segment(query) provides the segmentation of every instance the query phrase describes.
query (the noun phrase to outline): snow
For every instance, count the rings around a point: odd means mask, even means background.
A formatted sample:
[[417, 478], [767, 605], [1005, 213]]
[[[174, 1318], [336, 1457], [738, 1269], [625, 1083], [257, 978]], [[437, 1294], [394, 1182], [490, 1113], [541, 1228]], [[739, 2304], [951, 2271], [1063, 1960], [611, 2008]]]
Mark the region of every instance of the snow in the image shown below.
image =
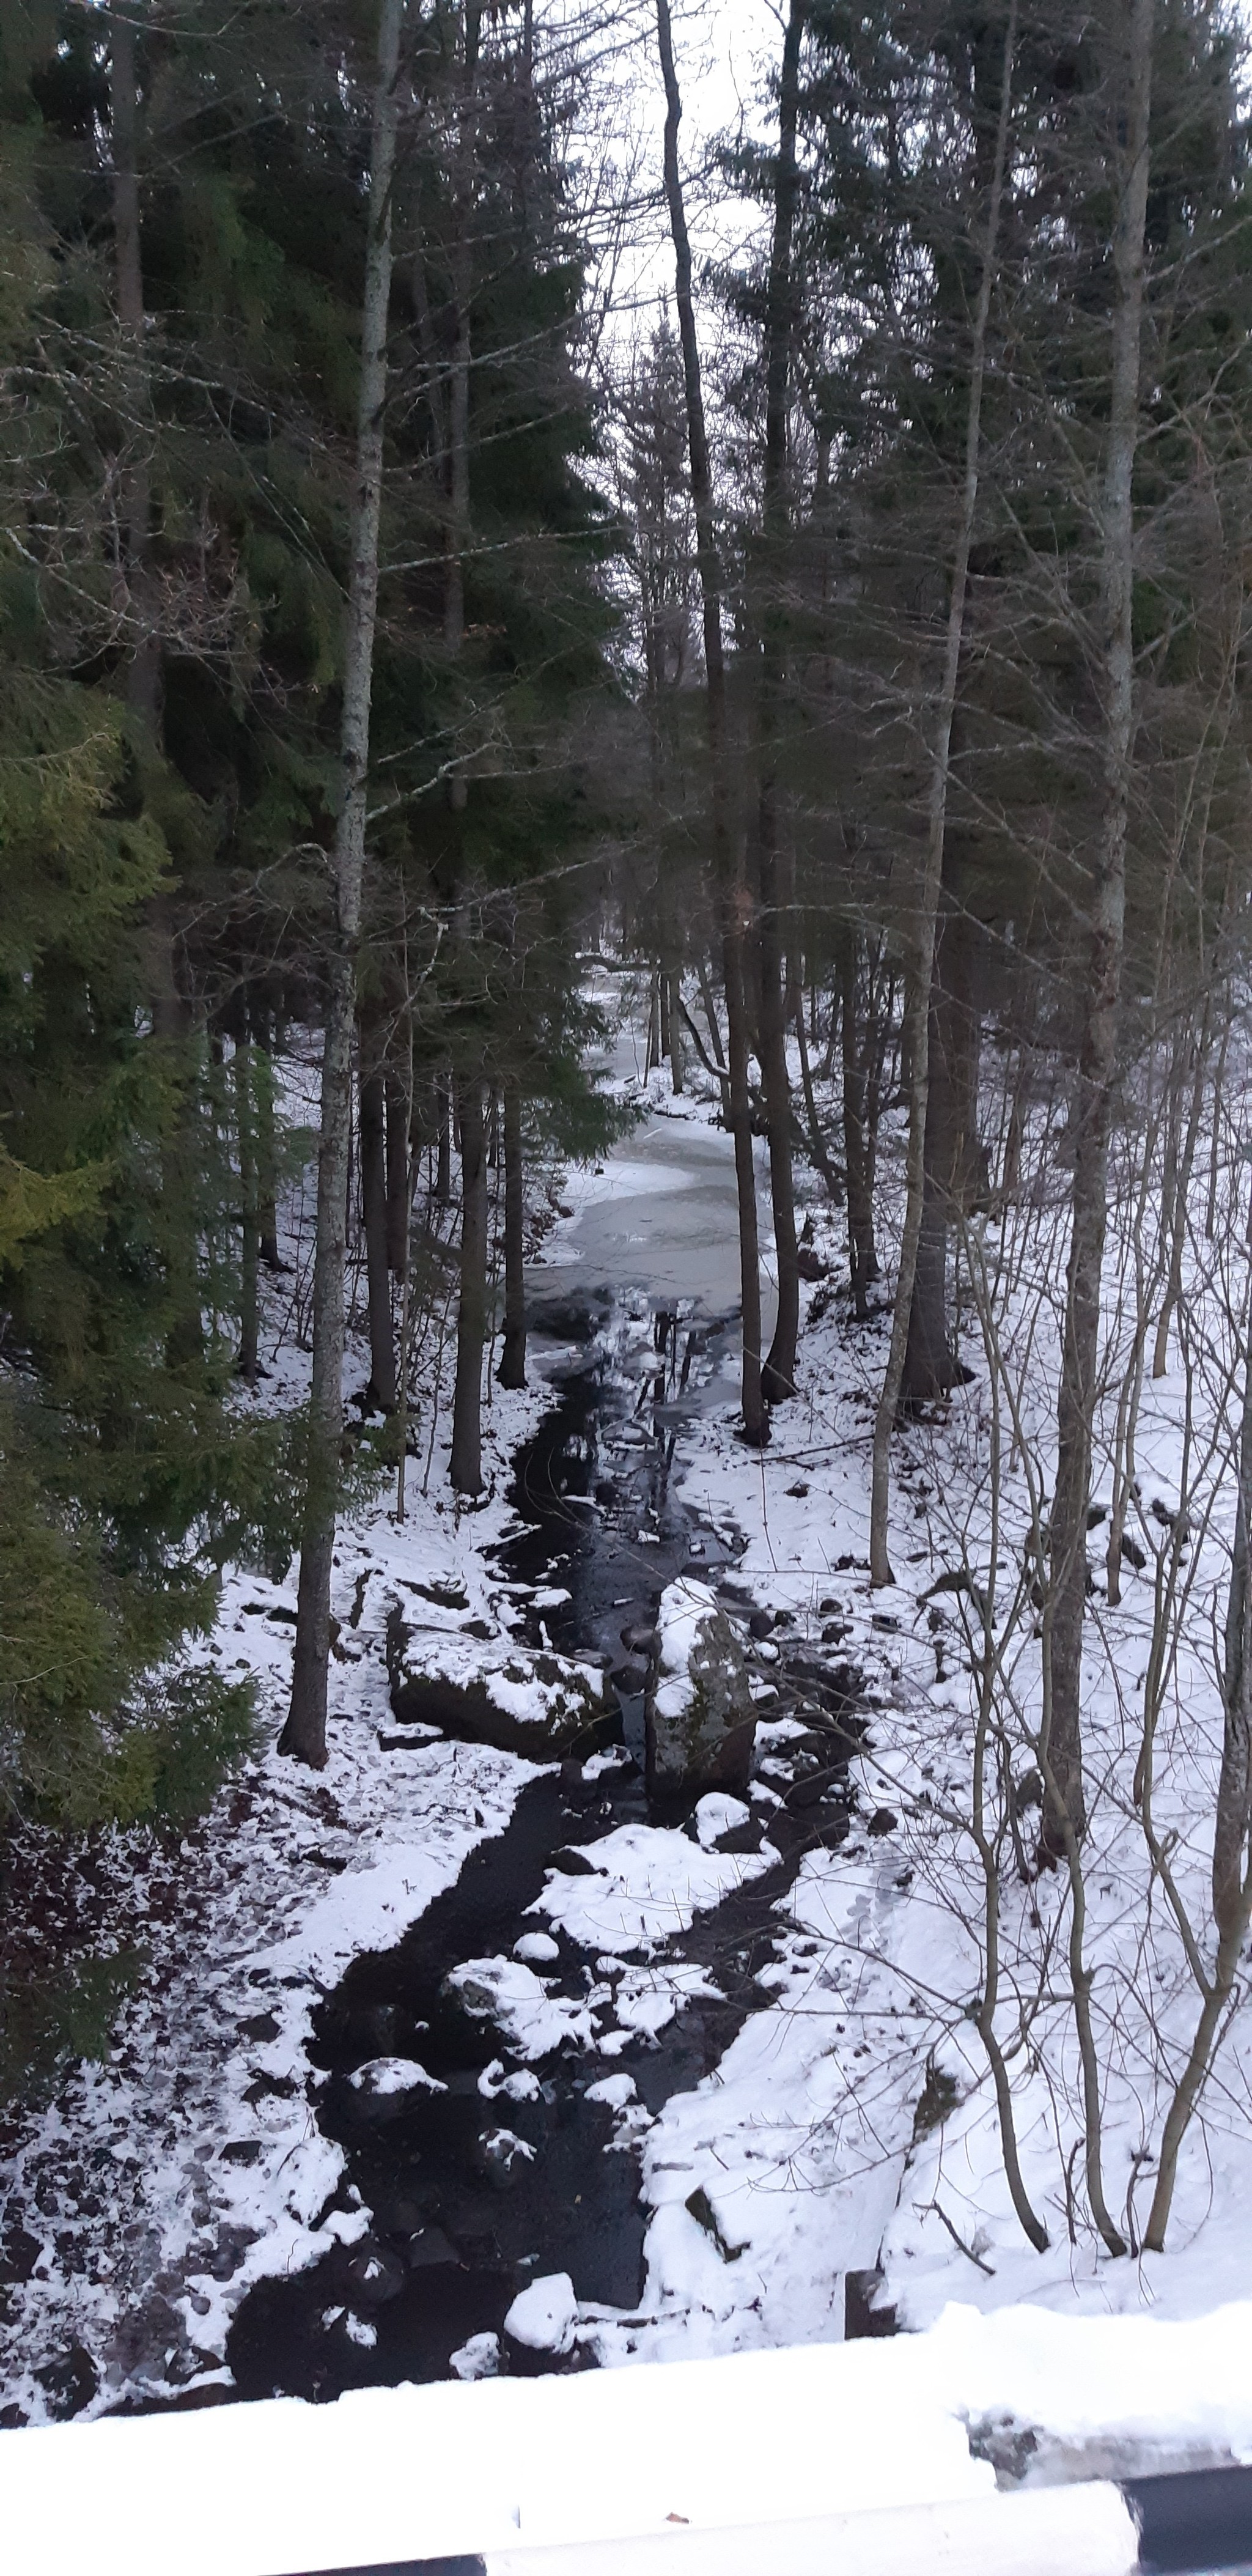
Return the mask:
[[[687, 2530], [720, 2534], [731, 2565], [733, 2528], [783, 2520], [796, 2528], [821, 2515], [865, 2516], [865, 2550], [850, 2565], [1129, 2568], [1134, 2556], [1084, 2556], [1077, 2541], [1092, 2494], [995, 2498], [993, 2467], [970, 2454], [968, 2427], [1004, 2417], [1034, 2425], [1075, 2464], [1109, 2474], [1101, 2446], [1126, 2437], [1169, 2446], [1178, 2421], [1215, 2456], [1252, 2457], [1252, 2383], [1246, 2368], [1252, 2305], [1238, 2302], [1196, 2325], [1054, 2316], [1026, 2306], [987, 2316], [953, 2306], [928, 2334], [846, 2347], [824, 2344], [607, 2373], [500, 2379], [498, 2338], [479, 2334], [459, 2351], [449, 2383], [358, 2392], [316, 2409], [291, 2400], [0, 2435], [8, 2544], [15, 2563], [66, 2576], [89, 2564], [103, 2576], [167, 2576], [170, 2529], [178, 2530], [181, 2576], [268, 2576], [296, 2566], [375, 2563]], [[892, 2558], [887, 2516], [920, 2506], [948, 2508], [957, 2527], [1052, 2534], [1054, 2552], [924, 2558]], [[579, 2332], [567, 2277], [532, 2283], [510, 2310], [507, 2332], [543, 2351]]]
[[618, 2074], [600, 2079], [586, 2088], [585, 2099], [591, 2102], [600, 2103], [616, 2110], [624, 2109], [635, 2097], [636, 2090], [635, 2079], [628, 2073], [623, 2071]]
[[437, 2093], [447, 2092], [447, 2085], [432, 2076], [417, 2061], [394, 2056], [383, 2056], [367, 2062], [350, 2074], [348, 2083], [370, 2096], [384, 2098], [403, 2095], [422, 2089]]
[[495, 2332], [484, 2331], [472, 2336], [452, 2354], [450, 2366], [457, 2380], [468, 2382], [496, 2376], [499, 2370], [500, 2356], [500, 2338]]
[[723, 1792], [710, 1792], [700, 1799], [696, 1807], [693, 1820], [697, 1839], [702, 1849], [711, 1849], [724, 1834], [745, 1824], [750, 1820], [751, 1808], [742, 1800]]
[[543, 1913], [581, 1946], [629, 1954], [649, 1950], [690, 1925], [696, 1914], [719, 1904], [730, 1893], [770, 1865], [776, 1854], [723, 1854], [703, 1850], [679, 1830], [623, 1824], [594, 1844], [588, 1855], [594, 1865], [589, 1873], [573, 1876], [552, 1869], [544, 1891], [529, 1910]]
[[[479, 2089], [500, 2108], [538, 2098], [540, 2060], [563, 2051], [596, 2073], [585, 2095], [615, 2115], [608, 2151], [636, 2155], [646, 2224], [644, 2292], [629, 2313], [577, 2298], [559, 2333], [602, 2370], [552, 2382], [496, 2380], [498, 2339], [470, 2337], [447, 2389], [385, 2392], [318, 2411], [380, 2507], [370, 2547], [392, 2558], [507, 2540], [759, 2518], [785, 2493], [788, 2512], [896, 2501], [916, 2448], [919, 2495], [983, 2493], [991, 2472], [968, 2456], [966, 2424], [1046, 2474], [1252, 2456], [1251, 2307], [1222, 2304], [1252, 2285], [1247, 2167], [1252, 2114], [1252, 2032], [1242, 1994], [1183, 2155], [1167, 2253], [1110, 2258], [1091, 2228], [1082, 2182], [1083, 2105], [1065, 1980], [1066, 1886], [1002, 1869], [1002, 2018], [1024, 2181], [1050, 2240], [1036, 2253], [1012, 2209], [988, 2063], [971, 2010], [986, 1971], [979, 1872], [968, 1829], [982, 1628], [958, 1570], [985, 1589], [994, 1554], [1012, 1776], [1022, 1782], [1040, 1663], [1024, 1569], [1050, 1485], [1063, 1226], [1037, 1206], [985, 1241], [1008, 1380], [967, 1325], [974, 1383], [895, 1441], [891, 1540], [897, 1583], [874, 1592], [866, 1579], [870, 1433], [888, 1326], [807, 1291], [801, 1391], [759, 1457], [734, 1440], [731, 1367], [691, 1411], [673, 1466], [688, 1512], [733, 1547], [736, 1599], [779, 1623], [749, 1654], [759, 1717], [751, 1798], [702, 1797], [689, 1827], [621, 1824], [584, 1846], [585, 1869], [552, 1868], [512, 1954], [450, 1962], [449, 1988], [501, 2037]], [[400, 1526], [377, 1494], [340, 1531], [329, 1767], [316, 1782], [266, 1752], [177, 1858], [143, 1880], [149, 1963], [105, 2065], [83, 2067], [19, 2128], [4, 2178], [40, 2240], [29, 2280], [10, 2286], [0, 2340], [5, 2395], [46, 2425], [48, 2364], [78, 2341], [105, 2361], [89, 2410], [220, 2380], [224, 2335], [245, 2290], [369, 2229], [311, 2112], [311, 2015], [354, 1957], [393, 1944], [504, 1824], [537, 1765], [416, 1726], [387, 1752], [386, 1614], [399, 1605], [431, 1673], [486, 1683], [515, 1714], [543, 1714], [517, 1636], [523, 1596], [495, 1575], [488, 1552], [509, 1532], [508, 1459], [547, 1401], [543, 1390], [495, 1401], [486, 1431], [493, 1489], [482, 1512], [458, 1513], [434, 1470]], [[1086, 1675], [1090, 1791], [1088, 1947], [1101, 2040], [1107, 2197], [1137, 2249], [1170, 2082], [1194, 2026], [1195, 1995], [1174, 1919], [1147, 1862], [1134, 1780], [1156, 1600], [1180, 1506], [1190, 1528], [1174, 1570], [1179, 1616], [1156, 1734], [1158, 1820], [1182, 1902], [1203, 1932], [1220, 1715], [1212, 1664], [1230, 1552], [1230, 1373], [1248, 1257], [1234, 1218], [1187, 1255], [1195, 1357], [1142, 1387], [1132, 1530], [1148, 1561], [1108, 1602], [1097, 1532]], [[723, 1991], [680, 1939], [779, 1859], [716, 1845], [782, 1806], [810, 1729], [787, 1676], [792, 1653], [856, 1669], [868, 1734], [850, 1767], [857, 1802], [846, 1841], [807, 1850], [782, 1901], [760, 1897], [763, 1949], [748, 2015], [703, 2078], [646, 2112], [627, 2067], [684, 2010]], [[678, 1180], [734, 1188], [706, 1103], [664, 1103], [652, 1085], [655, 1123], [568, 1195], [549, 1266], [606, 1242], [616, 1200], [645, 1235], [662, 1171], [660, 1275], [708, 1302], [717, 1266]], [[289, 1673], [291, 1581], [230, 1575], [214, 1653], [256, 1671], [272, 1742]], [[681, 1688], [688, 1632], [718, 1596], [687, 1576], [665, 1592], [661, 1686]], [[850, 2272], [911, 2332], [840, 2353]], [[105, 2501], [148, 2426], [78, 2427]], [[431, 2083], [417, 2061], [376, 2059], [352, 2079], [381, 2098]], [[101, 2217], [69, 2207], [69, 2176], [107, 2158], [114, 2171]], [[421, 2512], [384, 2440], [423, 2428]], [[1000, 1386], [1003, 1473], [994, 1543], [988, 1486], [995, 1382]], [[288, 1323], [267, 1401], [302, 1382]], [[66, 2438], [61, 2431], [2, 2435], [4, 2464]], [[1132, 1257], [1114, 1222], [1106, 1296], [1115, 1341], [1119, 1268]], [[813, 1238], [837, 1268], [840, 1219], [814, 1203]], [[483, 2146], [505, 2165], [534, 2151], [501, 2124]], [[254, 2434], [213, 2412], [248, 2481]], [[611, 1747], [581, 1766], [584, 1782], [607, 1781], [624, 1757]], [[176, 2446], [209, 2438], [190, 2415], [162, 2426]], [[299, 2425], [303, 2411], [255, 2407], [252, 2425]], [[586, 1957], [583, 1991], [560, 1969], [570, 1945]], [[222, 2546], [213, 2564], [281, 2566]], [[305, 2563], [327, 2564], [333, 2533], [310, 2539]], [[1100, 1435], [1104, 1491], [1116, 1387]], [[559, 2443], [563, 2477], [533, 2453]]]
[[537, 2278], [513, 2300], [505, 2318], [505, 2331], [517, 2342], [533, 2350], [564, 2354], [572, 2348], [578, 2309], [571, 2278], [565, 2273]]
[[525, 1963], [502, 1956], [465, 1961], [450, 1971], [444, 1985], [471, 2016], [491, 2019], [517, 2055], [527, 2059], [542, 2057], [566, 2043], [588, 2045], [593, 2035], [593, 2017], [586, 2007], [549, 1993], [548, 1986]]

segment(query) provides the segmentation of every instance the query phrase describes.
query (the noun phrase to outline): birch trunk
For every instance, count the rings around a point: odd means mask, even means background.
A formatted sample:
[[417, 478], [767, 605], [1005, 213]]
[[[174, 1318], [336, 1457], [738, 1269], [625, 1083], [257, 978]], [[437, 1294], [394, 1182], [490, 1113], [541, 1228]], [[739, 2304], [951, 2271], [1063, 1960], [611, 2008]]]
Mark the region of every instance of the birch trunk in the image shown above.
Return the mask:
[[905, 1216], [888, 1359], [874, 1426], [870, 1538], [871, 1584], [884, 1587], [894, 1581], [888, 1550], [890, 1443], [900, 1404], [924, 1204], [925, 1138], [929, 1082], [929, 1008], [944, 852], [952, 731], [965, 618], [969, 560], [979, 488], [981, 415], [989, 318], [1008, 142], [1018, 6], [1013, 0], [1006, 34], [1003, 78], [990, 203], [973, 333], [961, 515], [952, 571], [946, 643], [933, 754], [926, 854], [902, 1042], [910, 1067]]
[[344, 1291], [355, 987], [365, 845], [371, 697], [378, 586], [388, 322], [392, 261], [392, 188], [396, 156], [398, 59], [404, 0], [381, 0], [372, 138], [369, 229], [363, 296], [355, 478], [350, 525], [350, 558], [340, 741], [341, 789], [332, 860], [335, 915], [323, 1049], [313, 1310], [313, 1360], [292, 1698], [279, 1749], [320, 1768], [325, 1764], [331, 1578], [343, 1425]]
[[1090, 937], [1074, 1122], [1072, 1213], [1058, 1414], [1058, 1468], [1051, 1527], [1050, 1640], [1052, 1699], [1047, 1755], [1051, 1786], [1040, 1844], [1045, 1858], [1064, 1852], [1066, 1824], [1080, 1840], [1086, 1828], [1080, 1709], [1089, 1502], [1110, 1133], [1123, 955], [1128, 794], [1134, 731], [1132, 603], [1134, 535], [1132, 481], [1137, 446], [1154, 0], [1134, 0], [1127, 27], [1125, 140], [1113, 250], [1115, 298], [1111, 330], [1111, 396], [1101, 515], [1104, 717], [1104, 812], [1091, 889]]

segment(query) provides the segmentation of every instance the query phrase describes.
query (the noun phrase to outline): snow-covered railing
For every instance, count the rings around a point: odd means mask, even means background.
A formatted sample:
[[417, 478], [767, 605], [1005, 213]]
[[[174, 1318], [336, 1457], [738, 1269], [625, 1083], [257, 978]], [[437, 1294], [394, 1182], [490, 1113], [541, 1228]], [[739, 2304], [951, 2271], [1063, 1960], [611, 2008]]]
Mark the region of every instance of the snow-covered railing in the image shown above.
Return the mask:
[[1055, 2576], [1211, 2576], [1252, 2568], [1252, 2467], [1162, 2475], [1119, 2485], [1103, 2480], [968, 2500], [727, 2528], [688, 2530], [546, 2547], [518, 2547], [369, 2568], [318, 2572], [318, 2576], [922, 2576]]
[[1102, 2482], [1074, 2488], [816, 2518], [532, 2548], [521, 2546], [478, 2554], [343, 2572], [343, 2576], [1133, 2576], [1140, 2565], [1136, 2528], [1119, 2489]]
[[[699, 2576], [1055, 2576], [1116, 2576], [1252, 2566], [1252, 2468], [1202, 2465], [1252, 2459], [1252, 2306], [1240, 2303], [1187, 2323], [950, 2308], [931, 2332], [674, 2363], [361, 2390], [319, 2407], [285, 2399], [0, 2432], [0, 2527], [6, 2576], [359, 2576]], [[1040, 2483], [999, 2490], [992, 2458], [1009, 2478], [1023, 2468]], [[1192, 2475], [1149, 2475], [1193, 2464]]]

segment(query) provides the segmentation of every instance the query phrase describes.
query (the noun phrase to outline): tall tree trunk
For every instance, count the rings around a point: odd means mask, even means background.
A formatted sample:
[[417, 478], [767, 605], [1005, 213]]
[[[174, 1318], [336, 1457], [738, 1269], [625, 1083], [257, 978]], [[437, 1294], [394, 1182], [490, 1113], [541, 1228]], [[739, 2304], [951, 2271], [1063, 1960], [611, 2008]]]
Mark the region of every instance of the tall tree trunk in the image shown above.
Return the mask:
[[520, 1389], [526, 1385], [526, 1357], [527, 1327], [524, 1274], [524, 1172], [520, 1092], [514, 1083], [505, 1083], [503, 1099], [504, 1201], [504, 1253], [505, 1297], [502, 1353], [497, 1375], [502, 1387]]
[[925, 1135], [929, 1082], [929, 1004], [945, 842], [952, 731], [965, 618], [969, 562], [979, 485], [981, 416], [988, 328], [1008, 143], [1018, 0], [1012, 0], [1008, 21], [994, 166], [972, 342], [961, 515], [952, 569], [945, 652], [932, 761], [927, 844], [902, 1042], [909, 1059], [909, 1127], [906, 1172], [906, 1204], [888, 1360], [874, 1424], [870, 1538], [870, 1583], [883, 1587], [894, 1581], [888, 1550], [891, 1439], [900, 1404], [924, 1200]]
[[442, 1076], [436, 1087], [436, 1161], [433, 1196], [439, 1206], [449, 1206], [452, 1195], [451, 1162], [452, 1094], [450, 1080]]
[[483, 1351], [486, 1334], [488, 1205], [486, 1151], [482, 1085], [477, 1078], [458, 1085], [461, 1173], [461, 1225], [459, 1294], [450, 1478], [456, 1491], [474, 1497], [482, 1491], [481, 1432], [481, 1402]]
[[237, 1039], [233, 1063], [241, 1202], [240, 1340], [237, 1369], [248, 1384], [254, 1384], [258, 1376], [260, 1235], [259, 1237], [255, 1097], [252, 1044], [245, 1038]]
[[273, 1034], [267, 1014], [263, 1014], [261, 1031], [253, 1021], [250, 1045], [251, 1088], [256, 1120], [256, 1145], [259, 1253], [262, 1263], [274, 1272], [282, 1269], [277, 1234], [277, 1157], [274, 1122], [274, 1087]]
[[[122, 444], [132, 449], [118, 480], [119, 570], [129, 648], [125, 676], [125, 702], [146, 754], [159, 751], [161, 648], [150, 575], [151, 457], [154, 435], [151, 378], [147, 352], [139, 184], [138, 76], [134, 18], [119, 11], [109, 18], [109, 99], [115, 292], [124, 348]], [[166, 1207], [166, 1259], [172, 1318], [165, 1346], [171, 1368], [198, 1362], [204, 1351], [197, 1238], [185, 1210], [194, 1191], [201, 1147], [192, 1056], [192, 1015], [177, 975], [177, 916], [170, 891], [161, 889], [149, 904], [148, 929], [154, 1035], [167, 1041], [178, 1056], [183, 1085], [177, 1118], [161, 1149], [162, 1197]]]
[[752, 1128], [744, 938], [747, 898], [731, 812], [724, 656], [721, 627], [721, 575], [692, 288], [692, 265], [677, 147], [682, 105], [674, 61], [669, 0], [657, 0], [658, 40], [667, 107], [664, 135], [664, 179], [676, 264], [676, 299], [683, 364], [693, 511], [695, 517], [706, 679], [705, 698], [715, 880], [720, 917], [727, 1020], [727, 1083], [731, 1132], [734, 1140], [740, 1254], [743, 1349], [741, 1386], [744, 1436], [751, 1445], [763, 1446], [770, 1436], [761, 1383], [761, 1306], [759, 1241]]
[[138, 443], [119, 490], [122, 560], [131, 648], [126, 673], [126, 702], [148, 737], [155, 742], [158, 726], [160, 687], [160, 635], [152, 615], [148, 571], [151, 506], [151, 391], [146, 349], [138, 165], [138, 85], [134, 18], [117, 9], [109, 18], [109, 100], [115, 271], [118, 315], [126, 347], [126, 435]]
[[961, 1366], [949, 1332], [947, 1298], [949, 1229], [957, 1218], [969, 1212], [978, 1193], [977, 1090], [977, 1020], [970, 989], [969, 929], [964, 912], [945, 883], [943, 915], [937, 935], [931, 991], [928, 1044], [929, 1068], [922, 1213], [901, 1400], [910, 1405], [930, 1402], [948, 1393], [961, 1378]]
[[668, 1004], [669, 1054], [672, 1088], [675, 1096], [682, 1096], [684, 1089], [683, 1011], [681, 993], [681, 971], [675, 967], [668, 976]]
[[786, 1045], [787, 1010], [785, 872], [780, 851], [778, 751], [786, 677], [786, 615], [784, 595], [789, 572], [788, 419], [794, 315], [792, 260], [798, 176], [796, 151], [800, 57], [809, 0], [790, 0], [780, 73], [779, 134], [766, 314], [766, 391], [762, 550], [766, 590], [761, 625], [761, 678], [758, 748], [760, 764], [757, 841], [760, 903], [758, 938], [760, 1012], [759, 1041], [769, 1154], [778, 1297], [775, 1331], [761, 1377], [765, 1399], [775, 1404], [794, 1394], [799, 1322], [799, 1278], [794, 1189], [791, 1098]]
[[868, 1287], [880, 1276], [874, 1234], [872, 1176], [870, 1153], [868, 1083], [871, 1060], [873, 977], [869, 977], [863, 1022], [858, 1010], [857, 932], [850, 922], [840, 929], [841, 1023], [844, 1128], [850, 1280], [856, 1319], [868, 1320]]
[[1110, 410], [1101, 513], [1104, 727], [1104, 811], [1090, 894], [1090, 933], [1074, 1119], [1072, 1218], [1058, 1412], [1058, 1467], [1051, 1525], [1050, 1635], [1051, 1711], [1045, 1772], [1049, 1785], [1041, 1842], [1045, 1857], [1058, 1858], [1065, 1849], [1067, 1830], [1080, 1840], [1086, 1828], [1080, 1709], [1093, 1422], [1096, 1395], [1101, 1280], [1106, 1228], [1106, 1191], [1124, 940], [1127, 815], [1134, 726], [1132, 603], [1134, 550], [1133, 473], [1137, 445], [1153, 37], [1153, 0], [1134, 0], [1126, 25], [1124, 142], [1113, 247], [1114, 294]]
[[389, 1270], [397, 1277], [404, 1277], [408, 1260], [409, 1206], [410, 1107], [407, 1086], [392, 1064], [384, 1067], [385, 1119], [386, 1257]]
[[[363, 1061], [360, 1086], [360, 1164], [366, 1252], [371, 1373], [368, 1394], [373, 1404], [389, 1415], [396, 1407], [396, 1368], [388, 1253], [385, 1100], [384, 1075], [374, 1060]], [[368, 1032], [362, 1029], [363, 1054], [369, 1042]]]
[[[453, 158], [453, 220], [449, 268], [451, 285], [453, 343], [447, 412], [448, 442], [448, 513], [444, 610], [444, 638], [450, 661], [460, 657], [465, 636], [465, 561], [469, 529], [469, 406], [472, 353], [472, 256], [471, 219], [474, 190], [473, 168], [476, 136], [476, 98], [481, 20], [480, 0], [468, 0], [464, 12], [464, 54]], [[454, 768], [448, 783], [449, 804], [454, 812], [464, 811], [469, 789], [463, 772]]]
[[388, 323], [392, 259], [392, 186], [396, 155], [398, 59], [404, 0], [382, 0], [378, 34], [377, 84], [373, 108], [369, 229], [363, 297], [355, 479], [350, 524], [350, 559], [340, 738], [341, 787], [332, 861], [335, 911], [323, 1045], [308, 1453], [291, 1704], [278, 1749], [318, 1767], [325, 1765], [331, 1581], [343, 1428], [342, 1387], [345, 1321], [345, 1265], [355, 991], [365, 841], [371, 698], [379, 568]]

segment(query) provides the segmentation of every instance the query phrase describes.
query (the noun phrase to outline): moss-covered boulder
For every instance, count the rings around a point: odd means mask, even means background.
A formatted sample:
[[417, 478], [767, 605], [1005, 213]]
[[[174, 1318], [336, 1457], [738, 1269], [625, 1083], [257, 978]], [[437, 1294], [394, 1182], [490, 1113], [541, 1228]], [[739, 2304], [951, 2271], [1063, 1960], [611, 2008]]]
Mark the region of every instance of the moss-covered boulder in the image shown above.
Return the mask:
[[742, 1644], [708, 1586], [685, 1576], [670, 1585], [662, 1596], [658, 1624], [659, 1643], [646, 1700], [649, 1784], [657, 1792], [744, 1788], [749, 1777], [756, 1723]]

